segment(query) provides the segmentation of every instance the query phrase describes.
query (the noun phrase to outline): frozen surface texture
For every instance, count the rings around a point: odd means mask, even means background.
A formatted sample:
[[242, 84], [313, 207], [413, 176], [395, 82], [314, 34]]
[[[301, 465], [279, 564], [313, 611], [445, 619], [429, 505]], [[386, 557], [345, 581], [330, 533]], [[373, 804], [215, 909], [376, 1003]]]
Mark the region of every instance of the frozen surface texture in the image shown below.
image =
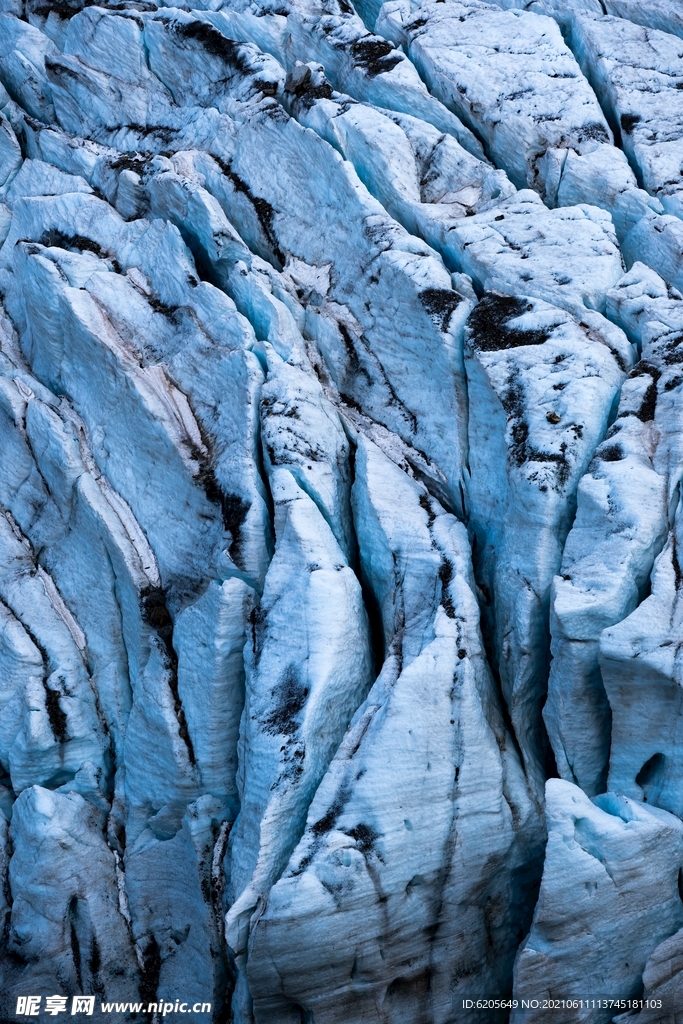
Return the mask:
[[193, 1024], [475, 1024], [477, 998], [518, 999], [487, 1014], [493, 1024], [547, 1020], [521, 1000], [647, 998], [646, 1006], [575, 1005], [566, 1010], [568, 1024], [675, 1022], [683, 992], [683, 511], [683, 21], [680, 0], [282, 0], [0, 1], [0, 1022], [15, 1021], [18, 997], [95, 995], [94, 1019], [157, 1024], [179, 1000]]
[[[574, 1021], [610, 1022], [614, 1016], [608, 1001], [638, 997], [649, 948], [676, 930], [683, 915], [678, 880], [683, 860], [683, 828], [679, 818], [609, 792], [590, 800], [579, 788], [560, 780], [549, 780], [546, 791], [546, 812], [548, 836], [542, 882], [531, 930], [520, 950], [515, 967], [515, 988], [521, 1001], [525, 997], [542, 1001], [561, 991], [569, 1001], [589, 991], [609, 1005], [604, 1007], [579, 1009], [571, 1014]], [[512, 1011], [511, 1020], [546, 1020], [546, 1010]]]

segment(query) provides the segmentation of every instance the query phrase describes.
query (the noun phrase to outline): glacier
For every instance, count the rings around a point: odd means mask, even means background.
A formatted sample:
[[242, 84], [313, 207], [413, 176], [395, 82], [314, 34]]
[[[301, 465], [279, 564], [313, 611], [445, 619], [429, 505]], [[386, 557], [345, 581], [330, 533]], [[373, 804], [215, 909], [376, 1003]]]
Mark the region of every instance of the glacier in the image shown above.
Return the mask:
[[674, 1024], [683, 994], [683, 617], [677, 601], [683, 587], [683, 17], [680, 0], [108, 0], [0, 0], [0, 1022], [22, 1020], [26, 1000], [95, 998], [94, 1019], [157, 1024], [168, 1014], [196, 1024], [544, 1024], [550, 1018], [573, 1024]]

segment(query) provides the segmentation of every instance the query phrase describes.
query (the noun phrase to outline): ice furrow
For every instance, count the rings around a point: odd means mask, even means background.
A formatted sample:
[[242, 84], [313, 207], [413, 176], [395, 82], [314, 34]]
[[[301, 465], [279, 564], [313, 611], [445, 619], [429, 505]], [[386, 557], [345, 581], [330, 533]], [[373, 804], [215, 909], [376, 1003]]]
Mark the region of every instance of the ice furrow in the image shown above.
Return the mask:
[[[676, 434], [667, 424], [674, 419], [680, 376], [677, 372], [676, 343], [681, 322], [680, 301], [653, 272], [638, 262], [608, 296], [610, 315], [624, 326], [643, 353], [622, 389], [616, 419], [579, 486], [577, 515], [564, 551], [561, 571], [554, 580], [552, 606], [553, 658], [545, 716], [561, 776], [577, 783], [591, 795], [603, 791], [607, 782], [607, 761], [611, 742], [614, 747], [617, 733], [611, 726], [610, 703], [618, 715], [618, 702], [607, 702], [598, 661], [599, 640], [603, 631], [627, 618], [646, 593], [655, 558], [664, 546], [676, 507], [681, 456]], [[633, 788], [624, 788], [623, 779], [618, 790], [632, 796]], [[646, 756], [632, 774], [636, 775]]]
[[[21, 431], [4, 431], [6, 466], [32, 479], [21, 465], [36, 459], [32, 488], [40, 488], [41, 502], [26, 486], [16, 492], [11, 475], [4, 483], [16, 514], [25, 524], [85, 630], [88, 660], [104, 717], [103, 730], [84, 717], [89, 695], [53, 643], [60, 632], [49, 615], [43, 591], [55, 609], [55, 593], [40, 566], [34, 578], [36, 612], [29, 614], [27, 637], [7, 606], [3, 627], [5, 663], [10, 672], [3, 716], [4, 765], [16, 795], [28, 786], [47, 785], [59, 800], [69, 791], [85, 797], [107, 820], [107, 833], [112, 846], [125, 856], [127, 893], [136, 942], [146, 950], [152, 933], [165, 961], [176, 945], [162, 934], [169, 903], [141, 912], [139, 891], [149, 891], [149, 876], [165, 870], [172, 888], [174, 878], [186, 877], [190, 887], [186, 906], [174, 904], [174, 934], [197, 922], [196, 899], [203, 905], [202, 874], [209, 874], [215, 831], [223, 818], [237, 815], [238, 799], [235, 786], [237, 737], [243, 698], [242, 650], [246, 620], [253, 604], [253, 592], [239, 577], [212, 584], [202, 598], [179, 614], [169, 643], [171, 625], [153, 555], [129, 509], [96, 470], [84, 436], [73, 429], [79, 419], [25, 371], [8, 338], [4, 382], [15, 387], [13, 410]], [[201, 966], [208, 956], [218, 972], [217, 997], [225, 983], [226, 960], [220, 924], [204, 910], [203, 937], [195, 951], [198, 989], [215, 981]], [[163, 844], [174, 835], [174, 821], [191, 798], [200, 797], [190, 806], [185, 840], [164, 870]], [[141, 728], [148, 759], [141, 774], [129, 756]], [[153, 832], [146, 832], [144, 858], [131, 843], [153, 807]], [[28, 734], [17, 717], [26, 698], [39, 705]], [[188, 740], [200, 778], [187, 787], [188, 763]], [[7, 992], [24, 983], [16, 970], [5, 973]], [[6, 595], [16, 613], [25, 607], [14, 586]], [[208, 677], [214, 680], [199, 702], [194, 695], [198, 682]], [[57, 605], [58, 618], [74, 623], [66, 607]], [[47, 628], [53, 645], [43, 648], [39, 639]], [[118, 933], [115, 929], [111, 954], [120, 957]], [[181, 772], [174, 782], [173, 757]], [[176, 973], [172, 958], [166, 969]]]
[[543, 729], [540, 718], [549, 668], [548, 612], [551, 582], [559, 570], [565, 540], [573, 519], [577, 488], [609, 423], [612, 407], [633, 356], [625, 363], [611, 350], [609, 328], [604, 334], [545, 302], [493, 294], [484, 297], [471, 313], [467, 327], [467, 367], [470, 407], [469, 502], [475, 566], [483, 604], [483, 621], [488, 633], [493, 668], [497, 671], [528, 772], [541, 787], [545, 774]]
[[[255, 918], [247, 965], [257, 1021], [296, 1021], [301, 1006], [323, 1022], [360, 1022], [380, 1003], [395, 1020], [449, 1021], [454, 990], [432, 942], [448, 948], [464, 991], [507, 986], [515, 943], [512, 908], [525, 919], [536, 883], [532, 853], [523, 870], [516, 835], [524, 834], [533, 852], [544, 843], [536, 806], [501, 718], [482, 648], [466, 530], [368, 441], [359, 442], [353, 505], [361, 550], [368, 553], [364, 573], [383, 610], [386, 658], [381, 674], [358, 711], [309, 809], [305, 832], [261, 914]], [[484, 830], [488, 855], [474, 871], [468, 866]], [[497, 939], [487, 946], [482, 925], [483, 913]], [[401, 499], [400, 512], [387, 497], [397, 489]], [[341, 925], [349, 940], [340, 948], [337, 929]], [[471, 885], [481, 894], [472, 907]], [[426, 816], [430, 817], [429, 841], [425, 843]], [[384, 794], [388, 786], [396, 795], [388, 802]], [[489, 770], [481, 774], [481, 752]], [[400, 928], [387, 927], [391, 920], [402, 921]]]

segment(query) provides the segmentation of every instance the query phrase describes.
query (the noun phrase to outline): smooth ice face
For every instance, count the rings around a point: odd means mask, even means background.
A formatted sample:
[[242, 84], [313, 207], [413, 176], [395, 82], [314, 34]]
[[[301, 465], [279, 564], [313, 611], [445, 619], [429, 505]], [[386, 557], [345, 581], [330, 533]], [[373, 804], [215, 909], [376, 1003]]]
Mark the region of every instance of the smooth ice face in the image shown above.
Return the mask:
[[585, 205], [547, 211], [534, 192], [525, 189], [494, 208], [457, 222], [448, 234], [448, 244], [460, 269], [471, 276], [482, 290], [506, 292], [513, 295], [528, 294], [573, 311], [584, 306], [604, 313], [607, 292], [623, 276], [623, 265], [610, 215], [595, 207]]
[[[117, 883], [118, 861], [102, 835], [101, 816], [91, 802], [76, 793], [62, 794], [35, 785], [24, 792], [15, 805], [9, 836], [14, 850], [8, 882], [12, 899], [12, 924], [7, 946], [17, 957], [35, 964], [32, 982], [37, 990], [61, 991], [65, 984], [75, 990], [91, 990], [97, 984], [122, 998], [139, 979], [139, 970], [121, 906]], [[24, 995], [22, 984], [9, 968], [3, 978], [8, 996]], [[43, 909], [36, 913], [36, 903]]]
[[11, 125], [4, 114], [0, 114], [0, 185], [4, 188], [16, 175], [22, 165], [22, 158], [20, 146]]
[[[580, 998], [583, 991], [595, 992], [595, 998], [627, 999], [636, 995], [653, 937], [672, 935], [683, 919], [683, 907], [678, 889], [678, 876], [683, 858], [683, 833], [680, 819], [609, 792], [591, 800], [577, 787], [559, 780], [549, 780], [546, 790], [548, 842], [540, 894], [529, 936], [519, 952], [515, 966], [515, 996], [519, 999], [549, 999], [555, 990], [567, 993], [566, 998]], [[573, 1014], [576, 1021], [610, 1022], [613, 1014], [607, 1005], [604, 1009], [582, 1008]], [[512, 1020], [544, 1020], [543, 1009], [512, 1012]]]
[[604, 0], [606, 13], [645, 26], [683, 37], [683, 13], [675, 0]]
[[645, 189], [661, 200], [666, 211], [679, 216], [683, 213], [683, 185], [679, 179], [683, 157], [683, 129], [681, 125], [683, 113], [683, 71], [680, 42], [675, 36], [619, 18], [577, 16], [572, 23], [572, 42], [581, 64], [604, 103], [613, 124], [618, 125], [624, 150]]
[[[681, 794], [676, 771], [679, 714], [678, 705], [680, 686], [676, 652], [670, 650], [672, 632], [678, 628], [675, 612], [676, 570], [672, 560], [677, 538], [675, 532], [657, 561], [653, 575], [652, 594], [622, 622], [605, 630], [600, 638], [600, 668], [612, 709], [612, 745], [610, 753], [610, 778], [621, 790], [645, 801], [681, 812]], [[648, 708], [647, 718], [643, 716], [646, 700]], [[628, 709], [620, 705], [628, 701]]]
[[683, 928], [656, 947], [648, 960], [643, 973], [644, 992], [643, 997], [648, 1004], [644, 1012], [643, 1019], [646, 1024], [664, 1024], [670, 1012], [668, 1007], [676, 1004], [680, 998], [683, 986], [683, 961], [681, 957], [683, 950]]
[[651, 994], [641, 1020], [669, 1024], [683, 975], [680, 611], [683, 223], [680, 206], [681, 15], [675, 0], [455, 0], [368, 0], [202, 1], [134, 0], [98, 7], [83, 1], [0, 0], [0, 915], [0, 1019], [15, 1017], [17, 994], [94, 991], [101, 1000], [212, 1004], [211, 1017], [240, 1024], [447, 1024], [480, 1019], [466, 998]]
[[683, 16], [676, 0], [491, 0], [498, 6], [507, 10], [512, 8], [529, 11], [536, 14], [545, 14], [554, 18], [564, 31], [570, 29], [574, 15], [588, 13], [600, 15], [612, 15], [633, 23], [681, 36], [683, 32]]
[[288, 105], [299, 121], [319, 134], [352, 163], [365, 186], [407, 230], [422, 237], [439, 252], [450, 269], [458, 269], [459, 262], [450, 249], [449, 234], [459, 220], [496, 206], [516, 191], [505, 173], [473, 155], [451, 136], [412, 116], [375, 108], [366, 103], [354, 103], [346, 94], [333, 92], [320, 67], [312, 63], [296, 66], [285, 83]]
[[563, 29], [570, 23], [573, 13], [588, 11], [598, 13], [604, 13], [602, 0], [491, 0], [498, 6], [506, 10], [514, 9], [521, 10], [527, 10], [535, 14], [548, 15], [555, 18]]
[[55, 115], [45, 69], [45, 60], [59, 54], [58, 48], [49, 38], [34, 27], [8, 13], [0, 13], [0, 53], [2, 61], [2, 71], [0, 78], [9, 95], [14, 99], [32, 116], [45, 123], [54, 123]]
[[561, 164], [560, 152], [572, 147], [579, 153], [590, 153], [601, 143], [611, 143], [611, 133], [593, 91], [583, 77], [555, 22], [522, 11], [506, 10], [481, 2], [440, 5], [430, 2], [413, 9], [406, 0], [392, 0], [382, 8], [377, 27], [396, 42], [403, 44], [433, 92], [485, 141], [487, 151], [496, 164], [503, 166], [517, 188], [535, 188], [552, 201], [557, 188]]
[[300, 365], [283, 361], [273, 349], [267, 348], [268, 378], [261, 392], [261, 434], [265, 463], [271, 477], [278, 467], [287, 467], [299, 485], [313, 500], [331, 529], [347, 560], [352, 561], [355, 554], [355, 543], [350, 507], [351, 475], [349, 461], [351, 447], [344, 430], [339, 412], [327, 396], [307, 360]]

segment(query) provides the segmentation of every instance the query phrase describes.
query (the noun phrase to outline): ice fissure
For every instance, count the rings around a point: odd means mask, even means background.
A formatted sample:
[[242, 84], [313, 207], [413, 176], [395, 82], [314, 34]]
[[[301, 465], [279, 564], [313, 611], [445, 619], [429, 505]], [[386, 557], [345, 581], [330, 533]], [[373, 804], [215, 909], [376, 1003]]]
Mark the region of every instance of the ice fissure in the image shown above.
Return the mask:
[[[209, 1004], [216, 1024], [452, 1024], [480, 1019], [468, 999], [650, 998], [620, 1020], [660, 1023], [683, 992], [683, 719], [681, 643], [683, 423], [683, 25], [678, 0], [356, 0], [197, 0], [192, 6], [164, 0], [0, 0], [0, 1019], [13, 1020], [18, 996], [86, 995], [125, 1005], [120, 1021], [156, 1020], [147, 1003]], [[566, 1020], [609, 1024], [610, 1008], [567, 1009]], [[491, 1021], [542, 1020], [501, 1006]]]

